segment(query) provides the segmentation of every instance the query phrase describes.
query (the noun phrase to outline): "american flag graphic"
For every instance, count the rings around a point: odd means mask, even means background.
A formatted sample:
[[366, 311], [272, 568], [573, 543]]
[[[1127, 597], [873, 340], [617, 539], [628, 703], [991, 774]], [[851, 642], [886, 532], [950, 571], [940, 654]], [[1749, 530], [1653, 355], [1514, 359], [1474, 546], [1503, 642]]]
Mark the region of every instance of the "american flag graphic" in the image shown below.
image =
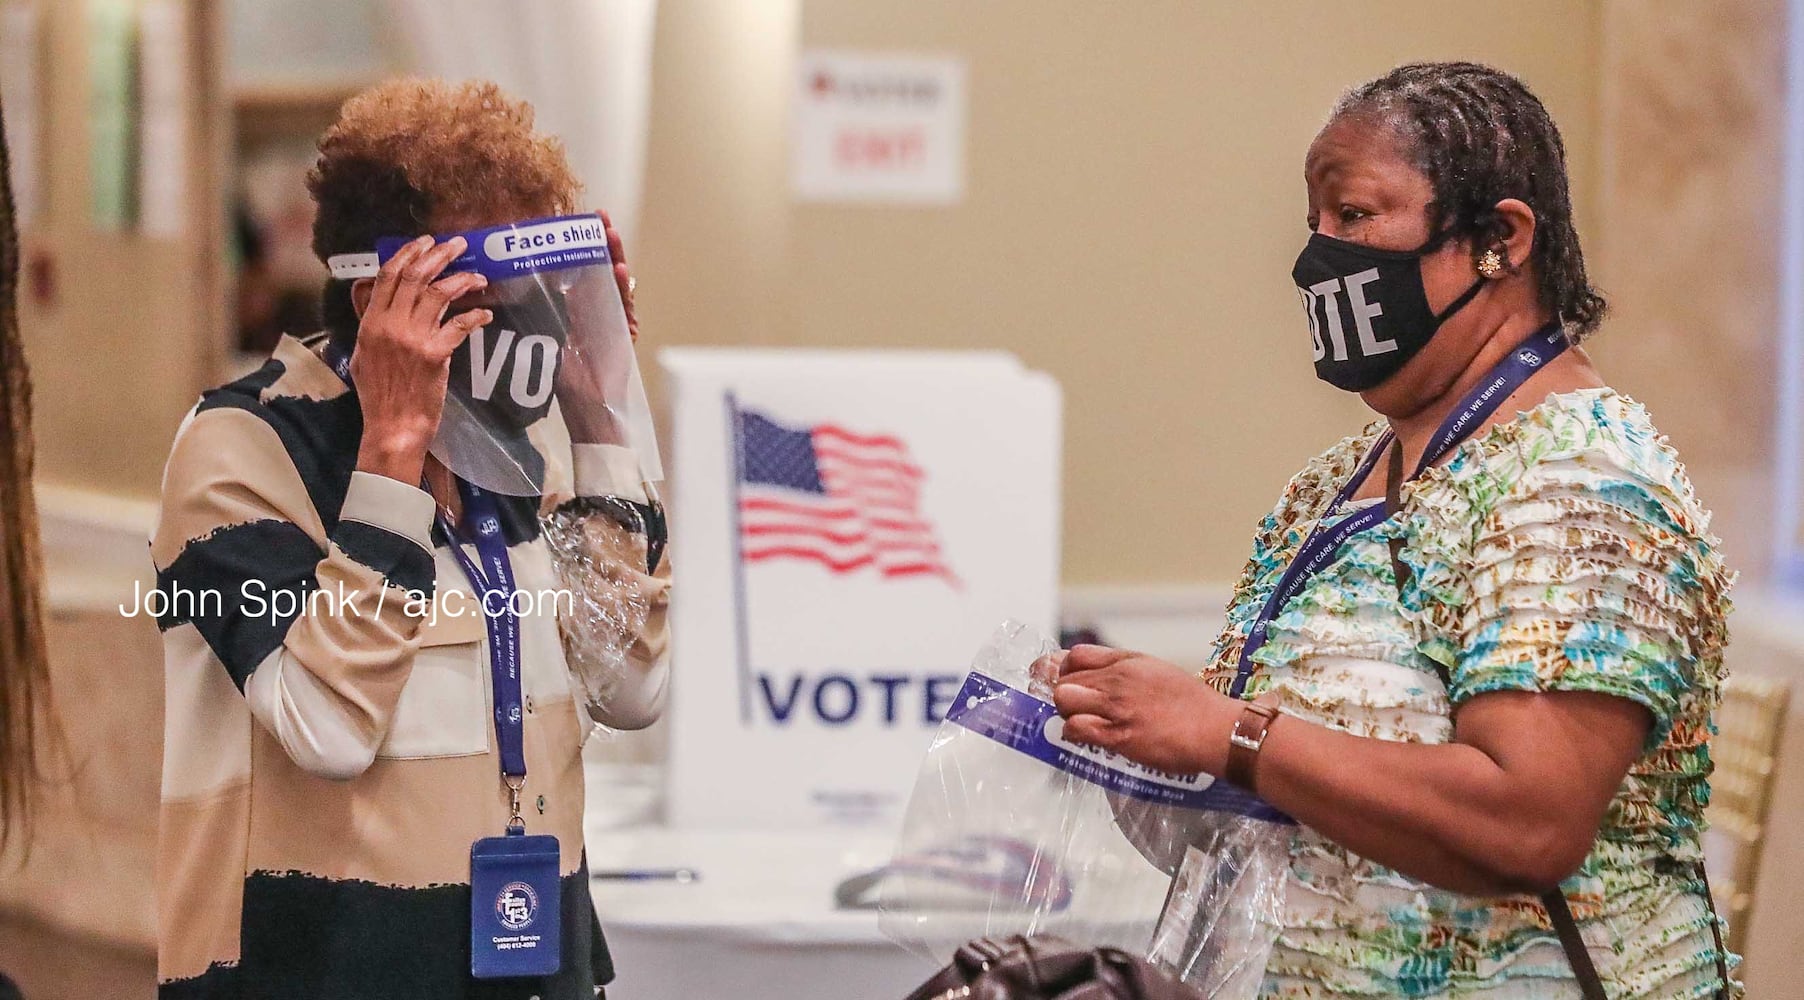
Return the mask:
[[922, 469], [914, 463], [904, 442], [893, 436], [859, 434], [829, 423], [793, 429], [754, 411], [736, 408], [741, 556], [745, 564], [792, 558], [816, 563], [839, 575], [871, 570], [887, 578], [934, 576], [956, 586], [957, 578], [944, 559], [934, 528], [921, 511]]

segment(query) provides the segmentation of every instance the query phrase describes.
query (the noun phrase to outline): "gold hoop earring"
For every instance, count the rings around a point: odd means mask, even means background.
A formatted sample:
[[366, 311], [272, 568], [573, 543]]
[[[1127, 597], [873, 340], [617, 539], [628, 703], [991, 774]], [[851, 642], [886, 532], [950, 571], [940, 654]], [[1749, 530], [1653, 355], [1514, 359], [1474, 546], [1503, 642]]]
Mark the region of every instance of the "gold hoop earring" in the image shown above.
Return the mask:
[[1505, 270], [1505, 260], [1498, 250], [1494, 248], [1485, 251], [1476, 263], [1477, 273], [1484, 278], [1489, 279], [1495, 278]]

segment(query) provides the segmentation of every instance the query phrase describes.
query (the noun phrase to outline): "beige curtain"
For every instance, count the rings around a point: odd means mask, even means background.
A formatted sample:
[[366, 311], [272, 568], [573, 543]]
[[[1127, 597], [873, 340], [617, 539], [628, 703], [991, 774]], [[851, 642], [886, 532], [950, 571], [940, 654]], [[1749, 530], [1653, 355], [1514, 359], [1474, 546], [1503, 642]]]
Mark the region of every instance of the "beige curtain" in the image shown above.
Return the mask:
[[29, 375], [17, 322], [16, 297], [19, 257], [8, 155], [4, 140], [3, 115], [0, 111], [0, 379], [0, 514], [0, 846], [17, 830], [23, 830], [32, 786], [37, 702], [45, 687], [46, 667], [44, 642], [41, 557], [35, 499], [31, 488], [33, 464]]
[[605, 208], [629, 243], [636, 233], [643, 177], [651, 83], [651, 62], [656, 0], [513, 0], [504, 7], [489, 0], [384, 0], [380, 8], [411, 72], [450, 79], [481, 78], [492, 80], [513, 96], [533, 103], [537, 128], [562, 138], [572, 167], [585, 186], [585, 207]]

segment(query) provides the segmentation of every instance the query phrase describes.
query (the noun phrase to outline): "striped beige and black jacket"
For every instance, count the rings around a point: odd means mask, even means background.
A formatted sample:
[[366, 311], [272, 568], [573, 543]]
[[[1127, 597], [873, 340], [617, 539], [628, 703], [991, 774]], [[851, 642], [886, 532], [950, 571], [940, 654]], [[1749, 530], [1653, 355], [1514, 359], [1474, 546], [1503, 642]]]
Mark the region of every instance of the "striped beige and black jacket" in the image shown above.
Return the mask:
[[566, 661], [598, 648], [625, 649], [625, 673], [595, 720], [619, 728], [642, 728], [661, 712], [666, 688], [668, 561], [643, 529], [663, 523], [625, 449], [575, 445], [568, 468], [553, 462], [545, 498], [501, 498], [503, 528], [520, 590], [557, 591], [572, 559], [554, 555], [541, 531], [541, 517], [574, 518], [593, 586], [629, 589], [645, 598], [644, 627], [604, 643], [584, 631], [609, 627], [550, 600], [522, 618], [528, 831], [556, 834], [562, 847], [564, 965], [548, 980], [480, 984], [468, 978], [469, 854], [472, 841], [502, 832], [509, 813], [495, 753], [485, 629], [480, 614], [423, 618], [408, 595], [471, 589], [434, 525], [434, 501], [415, 486], [354, 470], [362, 425], [356, 394], [307, 346], [286, 337], [259, 372], [205, 394], [179, 431], [164, 475], [162, 512], [151, 547], [166, 613], [159, 616], [165, 650], [166, 716], [159, 859], [159, 993], [163, 998], [419, 998], [498, 997], [587, 998], [612, 972], [589, 899], [584, 857], [581, 747], [591, 722]]

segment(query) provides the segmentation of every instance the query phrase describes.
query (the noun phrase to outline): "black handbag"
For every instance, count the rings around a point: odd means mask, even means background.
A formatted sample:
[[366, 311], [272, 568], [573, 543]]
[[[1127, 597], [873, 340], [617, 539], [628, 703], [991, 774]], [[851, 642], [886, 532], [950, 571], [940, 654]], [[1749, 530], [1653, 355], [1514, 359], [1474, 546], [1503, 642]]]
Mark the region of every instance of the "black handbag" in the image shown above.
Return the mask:
[[981, 938], [960, 947], [951, 963], [907, 996], [907, 1000], [1208, 1000], [1202, 992], [1185, 985], [1141, 958], [1116, 948], [1084, 948], [1053, 936], [1016, 936], [1001, 939]]

